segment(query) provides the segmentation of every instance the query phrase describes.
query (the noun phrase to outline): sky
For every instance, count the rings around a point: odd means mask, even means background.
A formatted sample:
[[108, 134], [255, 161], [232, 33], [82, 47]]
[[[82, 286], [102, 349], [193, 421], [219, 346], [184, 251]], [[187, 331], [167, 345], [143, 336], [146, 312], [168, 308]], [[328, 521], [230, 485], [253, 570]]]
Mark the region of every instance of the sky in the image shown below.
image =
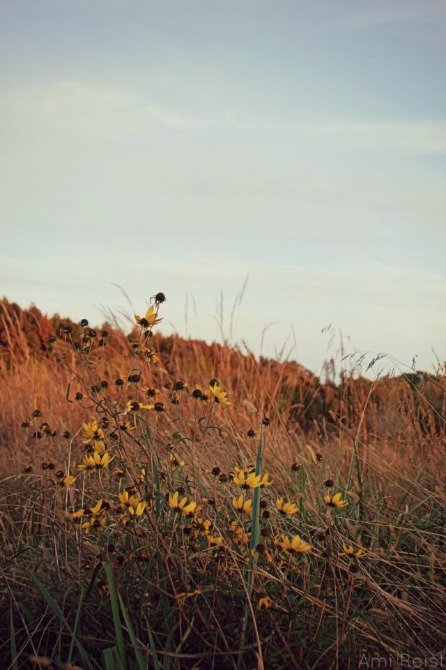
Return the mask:
[[[120, 286], [140, 313], [158, 290], [166, 293], [162, 331], [213, 341], [225, 339], [260, 354], [291, 356], [318, 374], [325, 357], [342, 353], [383, 351], [391, 361], [427, 370], [446, 357], [446, 76], [446, 0], [62, 0], [0, 0], [0, 294], [24, 306], [34, 303], [44, 311], [101, 322], [104, 309], [131, 312]], [[243, 300], [233, 309], [235, 300], [244, 285]]]

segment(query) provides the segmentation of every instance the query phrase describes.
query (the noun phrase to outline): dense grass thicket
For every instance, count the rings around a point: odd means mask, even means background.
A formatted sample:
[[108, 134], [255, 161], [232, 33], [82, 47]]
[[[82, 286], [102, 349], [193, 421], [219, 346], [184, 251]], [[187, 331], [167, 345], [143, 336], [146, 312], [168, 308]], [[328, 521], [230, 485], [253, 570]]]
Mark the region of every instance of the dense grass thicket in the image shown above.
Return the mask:
[[4, 300], [0, 304], [0, 668], [4, 668], [207, 669], [418, 667], [443, 667], [445, 642], [445, 383], [444, 368], [433, 376], [418, 372], [372, 381], [353, 374], [320, 380], [298, 364], [261, 359], [228, 347], [160, 336], [156, 331], [166, 308], [163, 294], [158, 293], [128, 336], [110, 323], [94, 330], [85, 319], [79, 325], [61, 317], [45, 318], [37, 309], [22, 310]]

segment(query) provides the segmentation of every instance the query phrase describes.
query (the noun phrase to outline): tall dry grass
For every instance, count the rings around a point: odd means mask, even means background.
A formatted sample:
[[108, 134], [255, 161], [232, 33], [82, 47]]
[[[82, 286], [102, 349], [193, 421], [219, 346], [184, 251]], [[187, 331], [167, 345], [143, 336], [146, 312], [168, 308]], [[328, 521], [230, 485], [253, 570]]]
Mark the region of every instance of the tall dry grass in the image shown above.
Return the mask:
[[[444, 494], [444, 376], [407, 375], [397, 379], [367, 380], [346, 374], [337, 385], [333, 379], [322, 382], [298, 364], [263, 360], [231, 348], [151, 334], [157, 327], [138, 327], [129, 338], [111, 328], [105, 346], [99, 346], [101, 328], [83, 350], [75, 346], [90, 329], [58, 320], [54, 343], [50, 325], [33, 316], [36, 329], [30, 338], [28, 315], [7, 313], [3, 321], [3, 353], [0, 373], [2, 600], [0, 659], [3, 667], [29, 667], [31, 657], [56, 667], [109, 668], [356, 668], [363, 657], [370, 662], [374, 654], [397, 663], [405, 655], [438, 661], [443, 648], [445, 499]], [[114, 461], [91, 472], [77, 470], [89, 445], [81, 425], [94, 417], [104, 425], [104, 444]], [[252, 467], [272, 480], [272, 486], [244, 491], [234, 481], [234, 467]], [[144, 391], [154, 386], [164, 410], [127, 411], [128, 400], [153, 404]], [[199, 511], [188, 517], [168, 502], [174, 491], [197, 503]], [[299, 536], [312, 550], [291, 553], [283, 546], [283, 536]], [[132, 516], [120, 497], [127, 491], [145, 506], [140, 516]], [[217, 378], [232, 403], [214, 402], [209, 379]], [[277, 510], [277, 497], [296, 505], [297, 511], [287, 517]], [[232, 501], [241, 494], [252, 503], [248, 514], [235, 510]], [[323, 500], [339, 491], [348, 505], [332, 508]], [[211, 398], [203, 400], [191, 395], [198, 383]], [[109, 505], [92, 516], [91, 511], [100, 499]], [[77, 478], [65, 486], [61, 474]], [[128, 380], [133, 373], [142, 376], [136, 383]], [[180, 380], [187, 385], [184, 390], [174, 390]]]

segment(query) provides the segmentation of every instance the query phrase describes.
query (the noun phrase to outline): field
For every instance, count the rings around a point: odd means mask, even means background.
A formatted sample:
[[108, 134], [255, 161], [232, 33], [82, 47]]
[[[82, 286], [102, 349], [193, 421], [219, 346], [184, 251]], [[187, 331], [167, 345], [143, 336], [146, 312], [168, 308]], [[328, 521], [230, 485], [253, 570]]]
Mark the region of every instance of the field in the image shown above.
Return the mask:
[[446, 398], [445, 369], [440, 364], [435, 374], [415, 372], [371, 380], [352, 372], [338, 375], [334, 361], [327, 363], [327, 378], [322, 381], [296, 363], [261, 359], [230, 347], [159, 335], [160, 322], [170, 306], [158, 293], [147, 312], [136, 318], [129, 336], [110, 323], [97, 328], [58, 317], [46, 318], [35, 308], [23, 310], [5, 300], [0, 303], [0, 668], [204, 669], [358, 668], [443, 667], [445, 643], [445, 472], [444, 465]]

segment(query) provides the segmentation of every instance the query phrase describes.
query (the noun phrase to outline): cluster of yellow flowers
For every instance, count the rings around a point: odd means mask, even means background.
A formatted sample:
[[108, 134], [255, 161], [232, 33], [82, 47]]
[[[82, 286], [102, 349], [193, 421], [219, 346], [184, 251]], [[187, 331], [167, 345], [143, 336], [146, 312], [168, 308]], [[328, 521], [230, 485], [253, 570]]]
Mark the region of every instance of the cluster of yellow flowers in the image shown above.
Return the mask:
[[[119, 391], [119, 400], [115, 402], [113, 413], [98, 409], [99, 418], [94, 417], [82, 424], [84, 454], [77, 465], [78, 477], [83, 475], [82, 502], [89, 476], [107, 470], [115, 458], [120, 467], [112, 473], [119, 482], [119, 491], [107, 501], [102, 497], [90, 507], [83, 506], [67, 515], [86, 533], [107, 526], [108, 531], [120, 526], [130, 526], [138, 537], [144, 537], [144, 524], [155, 509], [161, 530], [166, 523], [169, 534], [173, 528], [180, 530], [185, 538], [190, 537], [191, 546], [200, 546], [212, 556], [225, 556], [225, 549], [236, 549], [246, 562], [261, 556], [268, 563], [275, 563], [278, 567], [294, 564], [293, 556], [315, 553], [312, 545], [295, 532], [294, 518], [304, 506], [298, 507], [299, 498], [291, 499], [282, 495], [272, 496], [268, 490], [273, 483], [268, 472], [261, 471], [258, 456], [257, 466], [237, 464], [233, 472], [222, 474], [219, 467], [213, 469], [214, 476], [229, 487], [228, 497], [227, 524], [223, 524], [224, 512], [219, 517], [218, 523], [204, 516], [207, 500], [195, 501], [190, 494], [192, 481], [180, 471], [185, 465], [179, 446], [181, 440], [174, 439], [167, 444], [167, 456], [163, 459], [156, 458], [156, 476], [152, 462], [128, 464], [121, 448], [126, 437], [142, 447], [151, 417], [144, 412], [159, 414], [166, 411], [166, 402], [159, 388], [143, 386], [140, 371], [133, 371], [127, 377], [129, 389], [136, 389], [134, 400], [126, 397], [123, 378], [115, 381]], [[190, 392], [184, 382], [176, 382], [169, 390], [171, 403], [178, 404], [182, 393], [209, 406], [209, 417], [215, 405], [230, 406], [228, 394], [216, 379], [211, 379], [207, 386], [195, 385]], [[143, 316], [135, 315], [135, 320], [141, 330], [140, 341], [131, 347], [134, 355], [143, 355], [144, 361], [152, 363], [158, 360], [153, 350], [145, 346], [151, 335], [151, 329], [161, 321], [158, 312], [160, 302], [164, 301], [164, 294], [156, 294], [155, 301]], [[338, 492], [323, 496], [324, 505], [334, 510], [346, 507], [349, 502]], [[338, 555], [357, 560], [366, 554], [363, 548], [343, 543]], [[76, 477], [61, 471], [56, 476], [57, 483], [63, 486], [75, 486]], [[258, 607], [263, 610], [272, 607], [273, 602], [267, 594], [259, 596]], [[261, 430], [270, 424], [270, 419], [263, 418]], [[247, 434], [251, 439], [258, 434], [252, 429]], [[270, 518], [274, 512], [273, 521], [265, 525], [264, 521]], [[114, 429], [108, 430], [110, 423], [114, 418]], [[243, 490], [240, 494], [234, 492], [234, 486]], [[136, 479], [132, 473], [136, 468]]]

